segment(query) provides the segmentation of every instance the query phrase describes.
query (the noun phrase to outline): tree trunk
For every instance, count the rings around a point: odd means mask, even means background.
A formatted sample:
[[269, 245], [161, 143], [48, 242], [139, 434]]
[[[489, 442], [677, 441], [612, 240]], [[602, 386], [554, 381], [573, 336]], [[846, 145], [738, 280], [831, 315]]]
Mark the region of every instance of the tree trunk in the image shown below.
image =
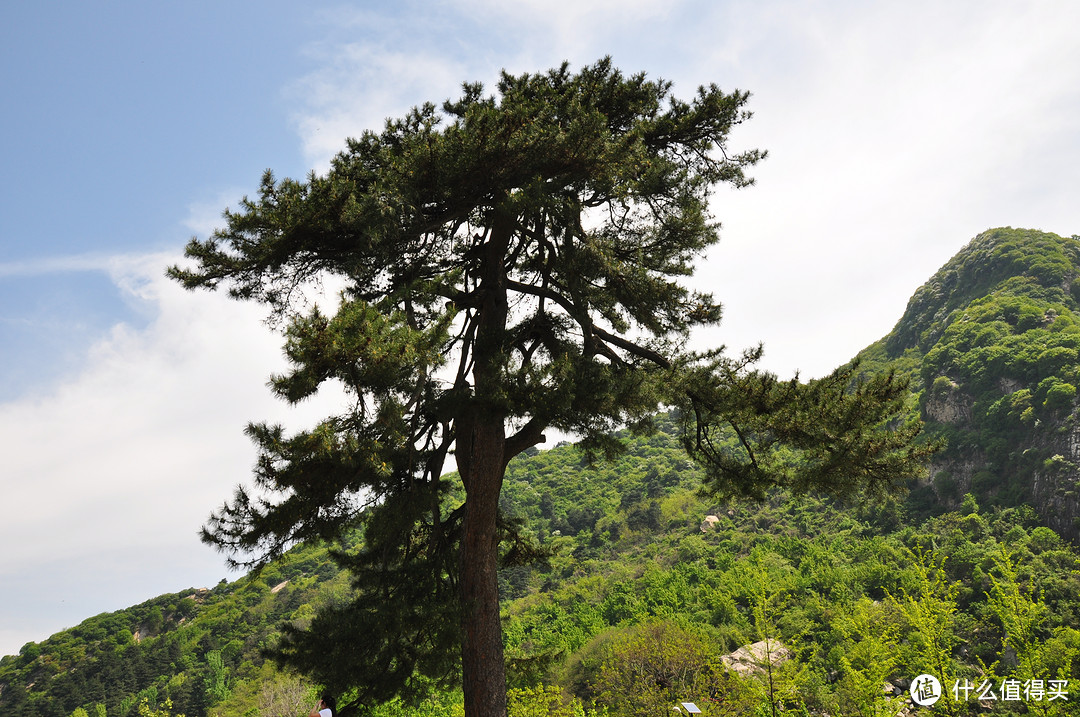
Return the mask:
[[497, 573], [498, 554], [497, 511], [506, 462], [505, 408], [500, 399], [508, 307], [504, 260], [512, 233], [513, 218], [497, 212], [483, 252], [480, 288], [481, 297], [474, 348], [474, 395], [457, 425], [457, 461], [466, 493], [461, 550], [461, 587], [463, 618], [462, 661], [465, 717], [506, 717], [506, 681], [500, 618]]
[[467, 493], [461, 551], [461, 581], [463, 621], [462, 670], [466, 717], [506, 717], [506, 683], [500, 617], [497, 572], [498, 543], [496, 525], [497, 510], [503, 475], [502, 445], [505, 441], [501, 418], [495, 426], [492, 421], [479, 419], [473, 429], [470, 475], [466, 481]]

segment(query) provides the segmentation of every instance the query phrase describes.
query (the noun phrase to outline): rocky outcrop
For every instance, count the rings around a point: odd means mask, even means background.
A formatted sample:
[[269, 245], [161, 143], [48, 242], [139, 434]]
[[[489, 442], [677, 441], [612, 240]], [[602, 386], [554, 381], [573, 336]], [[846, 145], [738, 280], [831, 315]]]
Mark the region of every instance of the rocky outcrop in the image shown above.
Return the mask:
[[1073, 424], [1055, 432], [1055, 440], [1051, 439], [1047, 452], [1051, 456], [1042, 462], [1042, 466], [1034, 471], [1032, 486], [1032, 502], [1047, 525], [1059, 533], [1075, 541], [1080, 539], [1080, 463], [1080, 425]]
[[791, 651], [777, 640], [770, 639], [743, 646], [731, 653], [721, 657], [723, 664], [730, 670], [740, 675], [760, 674], [765, 672], [766, 666], [778, 666], [791, 658]]
[[956, 384], [952, 384], [953, 390], [933, 394], [927, 398], [924, 409], [927, 418], [942, 423], [955, 424], [971, 422], [973, 401], [967, 396], [956, 389]]

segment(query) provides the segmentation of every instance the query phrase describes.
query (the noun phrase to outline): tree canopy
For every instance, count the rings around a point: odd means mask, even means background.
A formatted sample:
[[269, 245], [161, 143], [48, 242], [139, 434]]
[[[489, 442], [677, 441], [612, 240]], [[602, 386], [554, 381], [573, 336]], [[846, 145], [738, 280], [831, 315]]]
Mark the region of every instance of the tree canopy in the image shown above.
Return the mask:
[[[584, 448], [596, 455], [618, 452], [611, 430], [623, 426], [645, 431], [658, 408], [674, 406], [682, 417], [687, 448], [705, 464], [707, 485], [717, 493], [758, 496], [769, 485], [844, 492], [892, 487], [915, 473], [925, 449], [912, 444], [919, 426], [887, 426], [907, 396], [904, 384], [888, 375], [853, 387], [851, 366], [810, 385], [753, 370], [757, 350], [730, 359], [720, 351], [693, 352], [685, 348], [692, 329], [719, 322], [722, 308], [712, 295], [686, 288], [696, 262], [719, 237], [707, 203], [716, 184], [750, 185], [746, 170], [765, 153], [728, 149], [729, 132], [748, 118], [747, 93], [702, 86], [690, 101], [675, 99], [668, 82], [623, 75], [606, 58], [573, 74], [566, 65], [543, 74], [502, 75], [492, 96], [478, 84], [466, 84], [458, 100], [424, 105], [347, 144], [327, 173], [299, 181], [264, 175], [258, 197], [225, 214], [227, 227], [186, 247], [194, 268], [172, 267], [169, 274], [189, 288], [227, 286], [231, 296], [265, 302], [286, 324], [286, 352], [293, 368], [272, 380], [273, 391], [291, 403], [302, 401], [328, 382], [338, 382], [353, 399], [345, 411], [291, 436], [280, 427], [253, 423], [247, 431], [260, 449], [254, 491], [243, 489], [210, 519], [203, 536], [241, 562], [262, 563], [302, 540], [331, 540], [362, 524], [363, 547], [342, 556], [353, 572], [357, 598], [332, 608], [307, 631], [289, 630], [280, 657], [337, 690], [355, 689], [358, 703], [411, 692], [419, 678], [451, 679], [461, 665], [467, 715], [504, 715], [506, 706], [496, 571], [500, 562], [528, 558], [531, 547], [500, 514], [499, 501], [507, 461], [542, 441], [550, 427], [581, 436]], [[347, 286], [334, 312], [294, 308], [305, 287], [328, 273], [343, 278]], [[444, 473], [452, 453], [464, 491], [463, 501], [452, 498], [453, 482]]]

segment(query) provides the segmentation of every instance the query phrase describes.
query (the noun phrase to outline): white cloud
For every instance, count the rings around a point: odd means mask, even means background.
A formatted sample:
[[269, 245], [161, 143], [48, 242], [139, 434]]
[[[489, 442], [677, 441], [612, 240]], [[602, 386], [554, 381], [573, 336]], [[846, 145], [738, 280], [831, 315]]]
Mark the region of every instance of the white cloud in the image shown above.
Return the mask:
[[105, 255], [89, 253], [80, 255], [57, 256], [7, 262], [0, 262], [0, 278], [9, 277], [26, 277], [47, 274], [87, 271], [103, 271], [108, 269], [114, 258]]
[[317, 172], [327, 171], [332, 157], [345, 148], [345, 139], [358, 137], [366, 130], [381, 132], [387, 119], [402, 117], [413, 107], [428, 101], [439, 102], [458, 94], [461, 83], [467, 76], [455, 60], [432, 53], [395, 51], [379, 43], [348, 42], [328, 44], [310, 48], [309, 53], [323, 61], [322, 68], [294, 83], [287, 92], [302, 108], [293, 116], [306, 159]]
[[[271, 373], [284, 369], [279, 337], [264, 326], [260, 307], [230, 301], [220, 293], [187, 292], [163, 276], [163, 269], [178, 257], [155, 255], [115, 257], [98, 261], [130, 301], [140, 303], [153, 318], [143, 330], [119, 323], [85, 355], [81, 370], [42, 394], [21, 397], [0, 405], [0, 431], [5, 437], [4, 471], [0, 478], [4, 499], [0, 504], [0, 541], [7, 547], [0, 559], [0, 582], [23, 584], [19, 596], [0, 596], [0, 603], [17, 600], [26, 605], [55, 603], [47, 577], [52, 560], [80, 568], [80, 580], [67, 589], [115, 601], [107, 609], [117, 609], [158, 594], [225, 574], [222, 558], [198, 543], [197, 532], [210, 511], [231, 496], [233, 487], [249, 478], [255, 452], [242, 433], [247, 421], [282, 420], [295, 427], [306, 425], [332, 411], [333, 397], [291, 410], [272, 397], [264, 384]], [[0, 624], [0, 636], [16, 633], [35, 616], [22, 613], [19, 626]], [[84, 267], [91, 262], [57, 260], [46, 265]], [[0, 616], [12, 614], [7, 605], [0, 605]], [[15, 646], [0, 644], [0, 653], [19, 648]]]
[[495, 0], [460, 0], [454, 4], [456, 10], [470, 17], [477, 25], [487, 30], [487, 36], [501, 40], [512, 38], [511, 56], [499, 58], [511, 72], [529, 72], [542, 71], [563, 61], [591, 62], [611, 52], [611, 46], [625, 40], [627, 35], [639, 37], [648, 28], [662, 28], [680, 3], [666, 3], [653, 0], [595, 0], [591, 3], [572, 0], [521, 0], [512, 4]]
[[975, 234], [994, 225], [1028, 226], [1066, 234], [1078, 231], [1080, 213], [1070, 198], [1080, 180], [1080, 138], [1073, 129], [1080, 110], [1080, 46], [1068, 35], [1080, 20], [1080, 11], [1057, 4], [1054, 11], [1033, 11], [1025, 3], [935, 4], [931, 3], [835, 5], [787, 3], [792, 13], [778, 16], [772, 3], [747, 22], [754, 28], [769, 27], [775, 43], [771, 50], [751, 41], [757, 61], [739, 63], [740, 83], [755, 92], [750, 104], [757, 116], [735, 134], [737, 145], [767, 147], [771, 156], [755, 170], [759, 185], [740, 193], [722, 192], [715, 208], [726, 229], [703, 277], [727, 303], [726, 324], [712, 336], [726, 338], [734, 348], [764, 338], [768, 365], [784, 374], [801, 367], [807, 375], [820, 375], [892, 329], [911, 293]]

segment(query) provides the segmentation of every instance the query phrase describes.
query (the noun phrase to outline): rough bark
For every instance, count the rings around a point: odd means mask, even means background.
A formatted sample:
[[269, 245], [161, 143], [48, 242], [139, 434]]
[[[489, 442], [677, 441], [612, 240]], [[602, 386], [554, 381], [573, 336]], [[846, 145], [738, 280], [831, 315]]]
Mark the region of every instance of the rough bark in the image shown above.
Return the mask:
[[469, 717], [503, 717], [507, 714], [505, 670], [501, 630], [497, 576], [498, 549], [497, 512], [506, 462], [505, 411], [499, 404], [503, 343], [507, 321], [507, 279], [503, 261], [510, 238], [512, 219], [500, 215], [495, 218], [484, 252], [480, 289], [481, 295], [475, 349], [474, 397], [458, 424], [458, 463], [466, 493], [461, 552], [461, 581], [463, 620], [462, 666], [465, 715]]
[[465, 713], [468, 717], [501, 717], [506, 715], [506, 688], [497, 581], [497, 548], [496, 515], [503, 474], [502, 448], [504, 441], [502, 421], [481, 420], [472, 427], [470, 465], [461, 551], [461, 584], [463, 604], [463, 631], [462, 660]]

